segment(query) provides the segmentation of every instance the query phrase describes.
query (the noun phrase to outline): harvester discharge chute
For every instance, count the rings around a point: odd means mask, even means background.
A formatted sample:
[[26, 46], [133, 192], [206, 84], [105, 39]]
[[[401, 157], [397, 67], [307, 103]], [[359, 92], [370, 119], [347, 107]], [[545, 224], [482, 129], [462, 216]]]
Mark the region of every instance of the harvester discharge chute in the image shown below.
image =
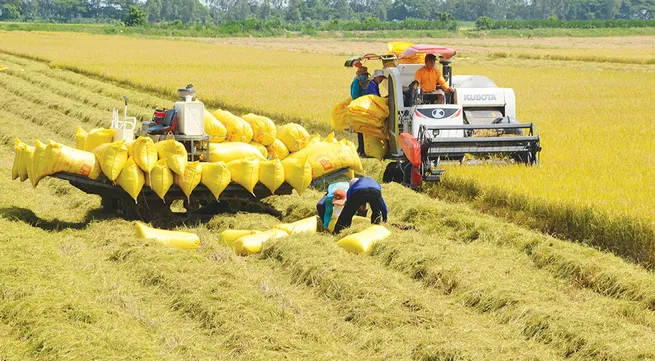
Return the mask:
[[[381, 60], [385, 78], [379, 89], [386, 89], [389, 114], [380, 130], [385, 133], [387, 153], [384, 158], [392, 159], [385, 172], [384, 181], [396, 181], [415, 188], [421, 187], [422, 181], [440, 181], [444, 169], [439, 169], [440, 164], [447, 161], [478, 163], [485, 159], [530, 165], [538, 165], [538, 155], [541, 150], [540, 138], [533, 123], [517, 123], [514, 91], [510, 88], [501, 88], [485, 76], [475, 75], [452, 75], [451, 64], [456, 54], [456, 50], [440, 46], [405, 43], [389, 43], [389, 54], [379, 55], [370, 54], [348, 60], [345, 65], [349, 67], [359, 67], [368, 61]], [[436, 57], [436, 66], [444, 79], [437, 82], [436, 90], [428, 92], [414, 77], [418, 70], [425, 66], [428, 53]], [[343, 127], [347, 122], [333, 120], [333, 124], [339, 124]], [[351, 126], [355, 130], [364, 133], [369, 130]]]

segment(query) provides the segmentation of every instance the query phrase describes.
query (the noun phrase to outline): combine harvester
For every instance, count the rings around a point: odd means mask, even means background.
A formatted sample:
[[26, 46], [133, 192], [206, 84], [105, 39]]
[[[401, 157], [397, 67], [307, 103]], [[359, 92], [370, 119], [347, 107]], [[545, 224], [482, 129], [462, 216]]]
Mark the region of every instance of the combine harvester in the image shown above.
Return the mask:
[[[443, 161], [462, 161], [469, 155], [476, 157], [497, 157], [528, 165], [538, 164], [538, 155], [541, 149], [539, 136], [533, 123], [520, 123], [516, 121], [516, 108], [514, 91], [510, 88], [501, 88], [485, 76], [475, 75], [452, 75], [451, 64], [456, 54], [454, 49], [433, 45], [413, 45], [406, 48], [399, 57], [391, 52], [394, 43], [389, 43], [390, 53], [382, 55], [369, 54], [346, 61], [345, 67], [358, 67], [369, 61], [381, 61], [387, 79], [385, 83], [388, 96], [389, 115], [386, 120], [388, 144], [384, 158], [393, 160], [387, 167], [384, 174], [384, 182], [395, 181], [419, 189], [423, 181], [440, 181], [443, 169], [438, 168]], [[423, 60], [426, 54], [436, 55], [444, 77], [454, 92], [445, 94], [445, 104], [430, 104], [429, 98], [436, 94], [422, 94], [414, 77], [416, 71], [424, 65]]]
[[[124, 98], [125, 106], [123, 121], [118, 119], [118, 112], [114, 110], [111, 127], [114, 131], [113, 141], [131, 141], [138, 137], [149, 137], [155, 142], [172, 139], [184, 145], [189, 161], [209, 162], [210, 156], [210, 136], [205, 133], [204, 117], [205, 111], [203, 103], [195, 99], [195, 90], [190, 85], [178, 90], [179, 100], [171, 110], [156, 110], [152, 121], [144, 122], [138, 127], [136, 118], [127, 116], [127, 98]], [[120, 187], [112, 182], [103, 175], [94, 180], [82, 175], [62, 172], [49, 175], [66, 180], [72, 185], [86, 193], [100, 195], [103, 208], [116, 212], [127, 218], [135, 218], [147, 221], [169, 217], [174, 213], [169, 209], [174, 200], [182, 200], [187, 216], [191, 213], [199, 210], [204, 207], [212, 207], [218, 204], [217, 199], [207, 187], [201, 183], [197, 185], [189, 196], [185, 195], [182, 189], [174, 183], [162, 199], [149, 186], [144, 186], [134, 199]], [[294, 188], [285, 180], [273, 193], [261, 183], [257, 183], [251, 192], [243, 186], [233, 181], [221, 192], [219, 200], [222, 206], [234, 211], [272, 195], [291, 195]], [[348, 167], [332, 170], [313, 178], [309, 186], [320, 184], [348, 173]]]

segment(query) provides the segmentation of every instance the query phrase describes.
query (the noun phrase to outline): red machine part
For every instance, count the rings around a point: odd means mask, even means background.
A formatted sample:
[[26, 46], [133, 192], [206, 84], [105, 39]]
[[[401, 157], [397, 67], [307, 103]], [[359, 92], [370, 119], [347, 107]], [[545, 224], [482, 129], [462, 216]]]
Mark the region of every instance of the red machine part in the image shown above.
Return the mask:
[[404, 153], [407, 158], [413, 166], [420, 166], [422, 161], [421, 160], [421, 149], [420, 144], [411, 134], [407, 133], [401, 133], [399, 137], [399, 142], [400, 146]]
[[407, 133], [401, 133], [399, 137], [399, 142], [400, 146], [404, 153], [406, 157], [412, 165], [411, 180], [410, 186], [414, 188], [419, 188], [421, 185], [423, 180], [420, 168], [422, 163], [421, 154], [421, 148], [420, 144], [411, 134]]

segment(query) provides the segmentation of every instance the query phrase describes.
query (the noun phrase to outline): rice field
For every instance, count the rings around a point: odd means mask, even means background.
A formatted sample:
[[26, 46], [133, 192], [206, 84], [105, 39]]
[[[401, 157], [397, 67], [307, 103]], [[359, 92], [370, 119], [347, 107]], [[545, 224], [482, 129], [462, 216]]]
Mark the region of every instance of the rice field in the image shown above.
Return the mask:
[[[0, 72], [0, 116], [8, 124], [0, 139], [0, 263], [0, 360], [164, 359], [169, 360], [269, 360], [274, 359], [351, 360], [655, 360], [655, 275], [610, 253], [551, 237], [489, 216], [462, 204], [447, 203], [391, 183], [383, 187], [390, 214], [392, 235], [365, 256], [352, 255], [335, 246], [335, 238], [329, 234], [299, 235], [267, 243], [261, 255], [241, 258], [218, 242], [217, 233], [228, 228], [265, 229], [275, 224], [311, 216], [322, 192], [310, 189], [301, 197], [294, 195], [267, 198], [266, 203], [281, 213], [281, 219], [266, 213], [219, 214], [208, 219], [172, 219], [169, 226], [198, 233], [202, 242], [199, 251], [180, 251], [155, 242], [135, 239], [134, 223], [103, 213], [98, 197], [84, 194], [61, 180], [46, 178], [36, 188], [10, 179], [13, 139], [50, 139], [73, 146], [75, 125], [91, 128], [107, 123], [110, 109], [121, 104], [120, 95], [129, 96], [134, 114], [146, 118], [152, 107], [172, 101], [159, 95], [49, 66], [45, 63], [2, 53], [0, 63], [8, 68]], [[368, 164], [369, 171], [374, 172], [377, 164]]]
[[[649, 64], [653, 58], [652, 36], [620, 38], [443, 39], [442, 43], [460, 50], [454, 69], [456, 74], [485, 74], [502, 86], [514, 88], [516, 95], [519, 121], [535, 123], [542, 137], [541, 165], [535, 168], [513, 167], [450, 167], [442, 186], [430, 190], [433, 195], [450, 199], [472, 201], [477, 207], [555, 235], [589, 243], [648, 265], [655, 263], [655, 235], [653, 203], [647, 195], [655, 192], [653, 165], [654, 160], [652, 100], [655, 83], [655, 65]], [[345, 55], [384, 51], [385, 43], [375, 42], [298, 39], [200, 39], [196, 41], [132, 38], [83, 34], [2, 32], [0, 51], [45, 59], [53, 66], [101, 77], [117, 85], [123, 84], [167, 98], [180, 86], [193, 82], [199, 92], [200, 98], [212, 107], [227, 107], [238, 112], [254, 111], [268, 115], [280, 122], [294, 120], [322, 133], [327, 131], [331, 106], [346, 97], [352, 72], [342, 66]], [[83, 108], [71, 110], [77, 116], [92, 116]], [[147, 107], [134, 110], [148, 118]], [[51, 86], [61, 96], [65, 89]], [[30, 90], [15, 89], [29, 96]]]

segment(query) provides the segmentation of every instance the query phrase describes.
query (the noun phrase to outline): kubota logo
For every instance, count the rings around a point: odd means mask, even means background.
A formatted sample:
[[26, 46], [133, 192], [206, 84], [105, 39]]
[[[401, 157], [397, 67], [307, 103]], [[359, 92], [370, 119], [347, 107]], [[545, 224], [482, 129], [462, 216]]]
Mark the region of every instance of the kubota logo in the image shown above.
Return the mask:
[[484, 101], [497, 100], [495, 94], [465, 94], [464, 96], [464, 100], [467, 101]]

